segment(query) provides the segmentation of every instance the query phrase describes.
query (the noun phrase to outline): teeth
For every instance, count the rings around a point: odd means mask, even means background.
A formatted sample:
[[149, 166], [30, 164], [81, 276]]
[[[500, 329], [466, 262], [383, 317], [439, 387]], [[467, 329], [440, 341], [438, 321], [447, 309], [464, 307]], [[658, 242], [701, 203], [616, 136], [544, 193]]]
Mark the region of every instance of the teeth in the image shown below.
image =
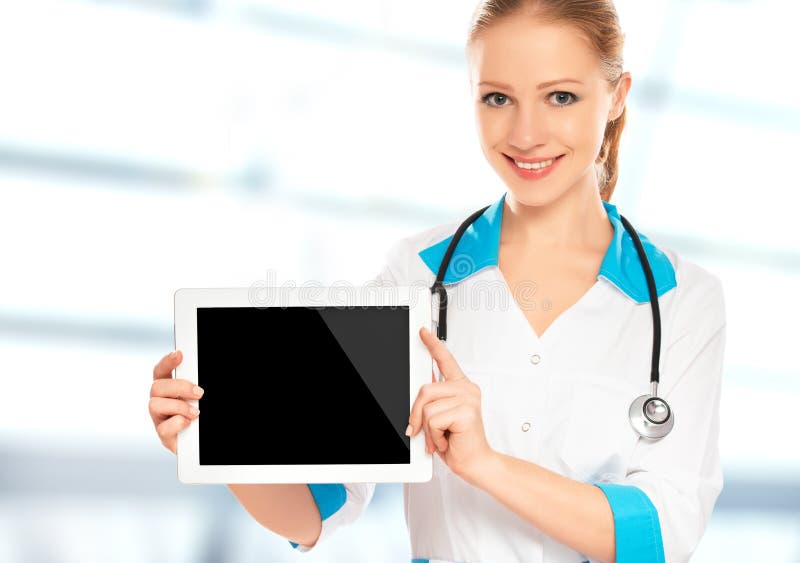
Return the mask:
[[551, 160], [544, 161], [537, 163], [525, 163], [514, 160], [515, 163], [518, 167], [526, 169], [540, 169], [548, 166], [552, 164], [555, 159], [549, 159]]

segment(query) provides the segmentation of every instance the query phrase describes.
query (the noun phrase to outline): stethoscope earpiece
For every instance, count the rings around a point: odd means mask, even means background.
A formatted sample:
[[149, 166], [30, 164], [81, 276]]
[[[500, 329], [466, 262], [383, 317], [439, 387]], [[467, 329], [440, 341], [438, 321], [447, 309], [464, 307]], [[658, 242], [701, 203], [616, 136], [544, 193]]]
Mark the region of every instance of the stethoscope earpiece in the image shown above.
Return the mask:
[[629, 418], [632, 426], [642, 437], [655, 439], [664, 437], [670, 432], [674, 424], [674, 416], [667, 402], [659, 397], [646, 394], [636, 398], [631, 405], [629, 411]]

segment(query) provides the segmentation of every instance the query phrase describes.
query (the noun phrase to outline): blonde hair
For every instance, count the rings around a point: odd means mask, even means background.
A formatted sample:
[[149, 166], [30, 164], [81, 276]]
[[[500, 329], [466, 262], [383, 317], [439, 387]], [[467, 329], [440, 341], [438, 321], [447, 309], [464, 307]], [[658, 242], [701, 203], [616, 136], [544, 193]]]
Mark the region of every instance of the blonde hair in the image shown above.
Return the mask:
[[[618, 86], [623, 69], [623, 54], [624, 36], [621, 30], [617, 13], [612, 0], [482, 0], [473, 12], [466, 46], [467, 50], [482, 31], [500, 19], [521, 13], [532, 16], [543, 24], [570, 24], [584, 34], [595, 51], [600, 61], [602, 71], [611, 88]], [[618, 117], [607, 123], [601, 148], [595, 163], [595, 167], [601, 198], [607, 202], [611, 199], [618, 177], [618, 153], [620, 137], [626, 122], [626, 108]]]

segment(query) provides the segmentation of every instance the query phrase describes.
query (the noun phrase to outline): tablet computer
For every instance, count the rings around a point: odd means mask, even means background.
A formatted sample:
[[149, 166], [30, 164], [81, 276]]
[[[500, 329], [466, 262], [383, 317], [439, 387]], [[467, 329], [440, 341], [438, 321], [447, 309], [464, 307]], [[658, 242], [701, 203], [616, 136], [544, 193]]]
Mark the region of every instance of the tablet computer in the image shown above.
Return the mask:
[[411, 409], [421, 386], [432, 381], [432, 360], [418, 333], [420, 326], [431, 327], [431, 297], [428, 287], [369, 286], [210, 288], [181, 288], [174, 294], [175, 346], [184, 353], [174, 377], [195, 382], [205, 390], [202, 398], [190, 402], [198, 406], [201, 414], [177, 435], [178, 480], [185, 483], [330, 483], [353, 482], [420, 482], [432, 479], [432, 455], [426, 453], [423, 432], [412, 439], [405, 435]]

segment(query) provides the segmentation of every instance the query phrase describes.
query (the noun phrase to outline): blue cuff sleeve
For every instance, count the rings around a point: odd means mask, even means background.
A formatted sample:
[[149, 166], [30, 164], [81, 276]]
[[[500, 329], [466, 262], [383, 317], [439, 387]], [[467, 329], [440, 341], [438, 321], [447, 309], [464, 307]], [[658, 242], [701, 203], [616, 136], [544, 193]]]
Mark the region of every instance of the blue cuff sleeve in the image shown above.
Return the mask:
[[[346, 498], [346, 490], [343, 484], [307, 484], [316, 503], [323, 521], [340, 509], [345, 504]], [[297, 548], [299, 544], [289, 541], [293, 548]]]
[[603, 491], [612, 509], [615, 529], [616, 563], [664, 563], [665, 559], [659, 517], [656, 509], [646, 494], [638, 486], [604, 483], [595, 485]]

